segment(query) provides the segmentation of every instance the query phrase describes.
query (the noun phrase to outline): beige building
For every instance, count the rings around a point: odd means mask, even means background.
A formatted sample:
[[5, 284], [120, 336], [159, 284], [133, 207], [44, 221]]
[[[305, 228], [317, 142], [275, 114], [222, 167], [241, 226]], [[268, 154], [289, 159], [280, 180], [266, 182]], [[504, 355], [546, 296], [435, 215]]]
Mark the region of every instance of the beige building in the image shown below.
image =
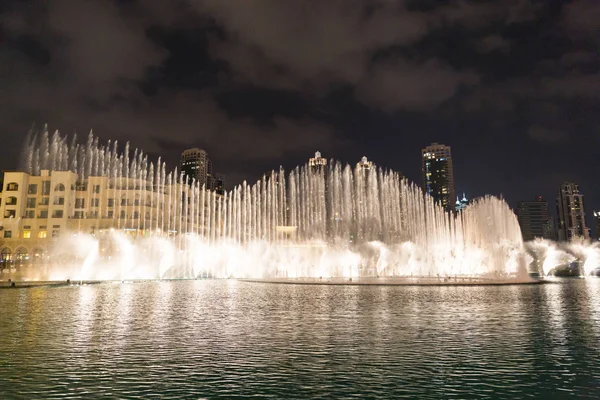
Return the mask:
[[211, 192], [204, 192], [184, 184], [161, 185], [161, 190], [155, 190], [149, 180], [93, 176], [83, 181], [78, 180], [78, 174], [68, 171], [44, 171], [38, 177], [22, 172], [5, 172], [0, 202], [0, 271], [9, 265], [42, 262], [54, 243], [63, 236], [75, 232], [98, 235], [109, 230], [118, 229], [135, 236], [147, 236], [156, 233], [175, 235], [182, 233], [200, 233], [205, 225], [198, 222], [206, 220], [209, 214], [196, 205], [204, 199], [204, 208], [208, 207], [210, 196], [221, 197]]

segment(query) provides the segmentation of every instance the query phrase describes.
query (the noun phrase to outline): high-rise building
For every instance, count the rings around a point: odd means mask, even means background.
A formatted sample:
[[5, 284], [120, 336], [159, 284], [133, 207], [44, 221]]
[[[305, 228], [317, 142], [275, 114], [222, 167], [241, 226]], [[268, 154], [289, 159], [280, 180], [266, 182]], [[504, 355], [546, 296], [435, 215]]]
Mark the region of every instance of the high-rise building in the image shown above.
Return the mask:
[[517, 204], [517, 214], [523, 238], [526, 241], [530, 241], [538, 238], [556, 240], [553, 220], [550, 214], [548, 204], [540, 195], [534, 201], [522, 201]]
[[593, 214], [595, 219], [596, 231], [596, 237], [599, 241], [600, 239], [600, 211], [594, 211]]
[[569, 241], [578, 238], [589, 239], [589, 229], [586, 225], [584, 207], [583, 196], [579, 191], [579, 186], [571, 182], [565, 182], [559, 189], [557, 199], [558, 225], [558, 239], [564, 241]]
[[201, 186], [204, 185], [207, 189], [211, 189], [213, 184], [212, 179], [212, 163], [206, 151], [198, 148], [192, 148], [184, 151], [181, 156], [180, 163], [180, 169], [183, 175], [188, 178], [190, 182], [194, 178]]
[[453, 208], [455, 195], [453, 171], [453, 166], [450, 146], [436, 143], [433, 143], [422, 150], [422, 166], [423, 190], [430, 195], [445, 208], [449, 210]]
[[212, 190], [216, 192], [217, 194], [224, 195], [225, 190], [224, 185], [225, 187], [225, 181], [223, 177], [218, 175], [214, 175], [213, 181]]

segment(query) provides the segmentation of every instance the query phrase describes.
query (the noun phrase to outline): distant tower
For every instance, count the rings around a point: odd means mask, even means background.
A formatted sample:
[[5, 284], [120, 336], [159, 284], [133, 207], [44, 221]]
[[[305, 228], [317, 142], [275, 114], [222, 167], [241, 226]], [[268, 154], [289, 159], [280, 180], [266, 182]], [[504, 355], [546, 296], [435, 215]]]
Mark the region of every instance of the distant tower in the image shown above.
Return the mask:
[[596, 237], [599, 241], [600, 239], [600, 211], [594, 211], [593, 214], [595, 219], [596, 231]]
[[366, 156], [362, 156], [361, 160], [357, 165], [358, 168], [367, 169], [369, 170], [373, 168], [373, 162], [368, 160]]
[[190, 183], [193, 178], [198, 182], [200, 186], [205, 185], [207, 189], [212, 189], [213, 182], [212, 181], [212, 163], [206, 151], [198, 148], [192, 148], [184, 151], [181, 156], [180, 163], [180, 169], [184, 176], [189, 178]]
[[314, 157], [309, 159], [309, 166], [313, 169], [319, 169], [325, 167], [327, 164], [327, 159], [326, 159], [322, 157], [320, 151], [316, 151]]
[[584, 207], [583, 196], [579, 191], [578, 185], [571, 182], [566, 182], [559, 188], [557, 197], [558, 227], [558, 239], [562, 241], [570, 241], [576, 238], [590, 239], [589, 229], [586, 225]]
[[456, 197], [455, 210], [456, 212], [464, 211], [469, 203], [469, 201], [466, 197], [465, 193], [463, 193], [463, 195], [462, 199], [459, 199], [459, 196]]
[[453, 208], [455, 195], [453, 171], [453, 166], [450, 146], [446, 146], [442, 144], [433, 143], [422, 150], [422, 168], [423, 188], [426, 193], [430, 195], [445, 208], [449, 210]]
[[529, 241], [539, 238], [554, 240], [556, 239], [553, 220], [550, 214], [548, 204], [540, 195], [534, 201], [522, 201], [517, 204], [517, 215], [523, 238], [524, 241]]
[[212, 190], [216, 192], [217, 194], [224, 195], [225, 191], [225, 181], [223, 177], [221, 176], [216, 175], [213, 179], [213, 181]]

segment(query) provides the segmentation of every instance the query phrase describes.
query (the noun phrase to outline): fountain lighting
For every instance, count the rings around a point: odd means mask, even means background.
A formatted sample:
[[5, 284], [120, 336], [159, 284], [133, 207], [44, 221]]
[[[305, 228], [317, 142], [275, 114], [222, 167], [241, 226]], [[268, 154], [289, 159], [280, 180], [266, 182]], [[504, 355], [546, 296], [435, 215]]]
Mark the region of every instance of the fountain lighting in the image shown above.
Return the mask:
[[[31, 176], [69, 172], [74, 188], [84, 187], [77, 196], [84, 196], [86, 205], [100, 197], [98, 210], [85, 220], [93, 220], [93, 235], [88, 231], [90, 224], [70, 219], [70, 226], [78, 235], [60, 237], [50, 249], [52, 276], [71, 276], [74, 280], [162, 278], [238, 278], [265, 279], [401, 277], [466, 278], [527, 280], [526, 251], [516, 217], [504, 200], [491, 196], [482, 197], [458, 214], [447, 212], [417, 186], [402, 178], [400, 174], [373, 165], [369, 168], [353, 167], [334, 161], [300, 166], [287, 173], [282, 169], [270, 172], [252, 185], [245, 182], [221, 196], [174, 170], [169, 172], [160, 158], [154, 163], [140, 150], [131, 151], [128, 143], [121, 152], [116, 141], [103, 144], [91, 133], [84, 145], [57, 132], [50, 136], [46, 130], [28, 139], [25, 145], [22, 170]], [[598, 258], [597, 248], [591, 254]]]

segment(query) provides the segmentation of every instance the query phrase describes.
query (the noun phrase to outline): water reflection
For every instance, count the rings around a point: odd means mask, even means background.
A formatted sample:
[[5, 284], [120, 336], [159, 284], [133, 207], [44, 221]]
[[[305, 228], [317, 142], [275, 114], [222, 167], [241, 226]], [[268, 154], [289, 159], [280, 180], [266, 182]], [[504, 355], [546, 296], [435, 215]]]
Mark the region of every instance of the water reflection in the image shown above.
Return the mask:
[[232, 281], [133, 282], [129, 283], [26, 290], [6, 290], [0, 293], [6, 311], [0, 317], [0, 377], [0, 389], [6, 397], [147, 397], [155, 393], [167, 397], [247, 397], [258, 395], [279, 398], [337, 398], [354, 396], [368, 398], [467, 398], [471, 397], [554, 398], [561, 393], [580, 398], [598, 398], [600, 383], [600, 280], [570, 280], [554, 285], [509, 287], [366, 287], [274, 285]]

